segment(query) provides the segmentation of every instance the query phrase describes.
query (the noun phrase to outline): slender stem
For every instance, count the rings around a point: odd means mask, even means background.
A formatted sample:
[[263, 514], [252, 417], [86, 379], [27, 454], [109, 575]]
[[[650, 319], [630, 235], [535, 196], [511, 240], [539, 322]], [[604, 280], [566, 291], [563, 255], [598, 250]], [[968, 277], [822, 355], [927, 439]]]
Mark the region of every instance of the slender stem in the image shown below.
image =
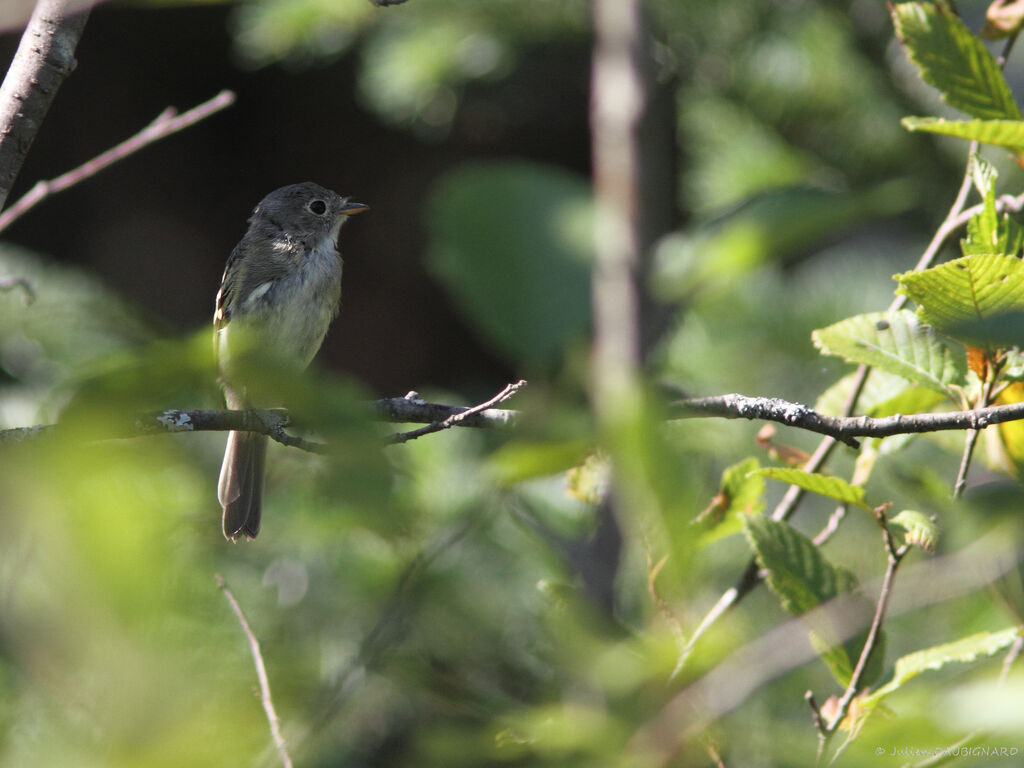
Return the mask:
[[113, 164], [161, 139], [187, 128], [234, 103], [236, 94], [226, 89], [209, 100], [180, 115], [172, 108], [167, 108], [145, 128], [133, 136], [76, 168], [50, 180], [37, 182], [29, 191], [0, 215], [0, 232], [12, 223], [48, 197], [64, 190], [94, 175]]
[[280, 721], [273, 704], [268, 674], [262, 656], [259, 642], [251, 628], [239, 604], [223, 578], [220, 574], [215, 574], [215, 578], [219, 587], [223, 592], [248, 641], [256, 669], [261, 695], [261, 700], [269, 725], [273, 741], [283, 764], [284, 768], [292, 768], [292, 761], [287, 749], [281, 730]]

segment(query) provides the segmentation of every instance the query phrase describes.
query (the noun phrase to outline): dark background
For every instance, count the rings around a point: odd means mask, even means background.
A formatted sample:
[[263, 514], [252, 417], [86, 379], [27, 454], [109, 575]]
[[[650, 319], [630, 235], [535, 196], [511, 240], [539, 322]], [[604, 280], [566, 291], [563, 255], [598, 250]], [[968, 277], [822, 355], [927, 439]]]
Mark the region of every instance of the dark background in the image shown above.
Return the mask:
[[[463, 95], [450, 131], [426, 141], [409, 131], [387, 126], [359, 105], [354, 92], [355, 56], [345, 55], [328, 65], [292, 68], [274, 64], [256, 70], [238, 66], [228, 26], [229, 6], [161, 9], [95, 8], [77, 50], [78, 68], [63, 86], [22, 169], [11, 202], [37, 181], [64, 173], [138, 131], [169, 105], [183, 112], [226, 88], [238, 93], [236, 105], [127, 159], [39, 206], [5, 232], [5, 239], [91, 271], [142, 309], [161, 332], [172, 335], [193, 331], [210, 321], [224, 260], [245, 229], [247, 215], [262, 196], [278, 186], [310, 179], [371, 205], [371, 214], [352, 221], [340, 238], [346, 265], [342, 314], [324, 344], [320, 363], [352, 374], [379, 395], [398, 395], [417, 387], [492, 387], [513, 374], [476, 339], [423, 268], [425, 200], [439, 174], [466, 160], [501, 157], [533, 158], [587, 174], [589, 163], [587, 123], [588, 46], [559, 45], [557, 51], [541, 45], [523, 55], [512, 75], [495, 83], [474, 83]], [[20, 33], [0, 36], [0, 60], [7, 62], [15, 51]]]

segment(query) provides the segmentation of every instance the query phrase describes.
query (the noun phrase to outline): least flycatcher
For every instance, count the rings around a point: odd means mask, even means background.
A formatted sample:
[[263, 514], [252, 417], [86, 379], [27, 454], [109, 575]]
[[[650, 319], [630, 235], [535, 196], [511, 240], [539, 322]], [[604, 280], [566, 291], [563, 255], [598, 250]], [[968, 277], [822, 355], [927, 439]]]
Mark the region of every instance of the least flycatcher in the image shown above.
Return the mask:
[[[368, 210], [366, 205], [352, 201], [312, 182], [285, 186], [270, 193], [256, 206], [249, 220], [249, 228], [228, 259], [217, 298], [214, 318], [216, 351], [228, 408], [241, 409], [252, 406], [240, 362], [255, 355], [302, 371], [319, 349], [331, 322], [338, 313], [341, 293], [342, 261], [337, 246], [339, 231], [348, 216]], [[232, 541], [243, 535], [252, 539], [259, 533], [267, 437], [258, 433], [231, 431], [228, 438], [218, 485], [218, 497], [223, 510], [223, 533]]]

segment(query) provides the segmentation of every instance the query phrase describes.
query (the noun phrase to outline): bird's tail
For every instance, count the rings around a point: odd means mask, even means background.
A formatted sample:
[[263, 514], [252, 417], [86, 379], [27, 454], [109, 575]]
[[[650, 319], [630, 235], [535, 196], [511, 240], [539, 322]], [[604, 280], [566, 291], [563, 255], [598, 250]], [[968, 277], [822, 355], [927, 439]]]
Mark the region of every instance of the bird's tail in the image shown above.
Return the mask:
[[257, 536], [260, 526], [264, 470], [268, 439], [265, 435], [249, 432], [233, 431], [229, 433], [218, 485], [218, 497], [223, 510], [223, 533], [229, 539], [234, 540], [243, 535], [251, 539]]

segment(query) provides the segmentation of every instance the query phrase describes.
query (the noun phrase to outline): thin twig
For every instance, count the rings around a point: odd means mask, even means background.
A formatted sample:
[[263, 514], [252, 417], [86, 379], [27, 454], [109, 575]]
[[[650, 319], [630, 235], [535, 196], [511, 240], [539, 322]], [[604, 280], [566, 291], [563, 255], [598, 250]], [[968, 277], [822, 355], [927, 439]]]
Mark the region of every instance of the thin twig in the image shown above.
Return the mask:
[[888, 552], [888, 560], [873, 618], [860, 655], [847, 687], [837, 705], [836, 712], [826, 728], [828, 733], [833, 734], [848, 713], [850, 705], [859, 690], [870, 659], [876, 649], [882, 626], [885, 619], [892, 594], [894, 580], [900, 564], [910, 545], [905, 544], [896, 548], [891, 535], [883, 521], [882, 526]]
[[10, 224], [47, 198], [72, 186], [94, 175], [118, 161], [168, 136], [187, 128], [234, 103], [236, 97], [232, 91], [224, 90], [211, 99], [180, 115], [172, 108], [167, 108], [145, 128], [133, 136], [76, 168], [48, 181], [39, 181], [22, 197], [0, 215], [0, 231], [6, 229]]
[[[975, 429], [969, 429], [966, 433], [963, 452], [953, 490], [953, 498], [961, 497], [966, 487], [967, 477], [976, 445], [980, 432]], [[983, 385], [981, 394], [978, 401], [979, 411], [989, 406], [994, 401], [993, 387], [998, 377], [999, 369], [993, 369], [988, 372], [986, 380]]]
[[465, 410], [455, 413], [440, 421], [436, 421], [418, 429], [402, 433], [394, 433], [385, 438], [385, 442], [391, 444], [400, 444], [424, 435], [444, 430], [463, 423], [468, 417], [482, 413], [509, 399], [527, 384], [527, 380], [520, 380], [516, 382], [508, 384], [503, 390], [488, 400]]
[[238, 620], [248, 641], [256, 669], [261, 693], [261, 701], [266, 714], [274, 744], [280, 756], [284, 768], [292, 768], [292, 761], [281, 732], [280, 721], [273, 704], [268, 675], [263, 661], [259, 642], [252, 630], [240, 606], [223, 578], [220, 574], [215, 574], [215, 578], [219, 587], [223, 592], [231, 608]]

